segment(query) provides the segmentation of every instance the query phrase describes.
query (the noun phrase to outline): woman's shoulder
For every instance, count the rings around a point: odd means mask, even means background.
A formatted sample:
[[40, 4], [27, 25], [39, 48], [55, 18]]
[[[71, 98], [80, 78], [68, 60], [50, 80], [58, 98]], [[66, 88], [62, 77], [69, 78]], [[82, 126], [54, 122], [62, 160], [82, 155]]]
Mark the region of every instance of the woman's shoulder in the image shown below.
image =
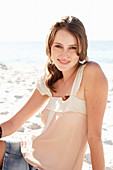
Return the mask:
[[95, 62], [91, 61], [90, 61], [86, 63], [85, 69], [86, 73], [88, 70], [88, 72], [91, 71], [95, 72], [93, 71], [99, 71], [100, 70], [101, 71], [102, 70], [99, 64]]
[[90, 62], [87, 63], [84, 70], [84, 78], [87, 84], [88, 83], [90, 82], [90, 83], [94, 81], [99, 81], [99, 79], [105, 81], [103, 82], [107, 82], [107, 79], [101, 67], [98, 63], [90, 61]]
[[96, 74], [100, 73], [104, 75], [104, 73], [101, 67], [98, 63], [90, 61], [89, 63], [88, 61], [85, 67], [84, 72], [85, 76], [92, 76]]
[[42, 95], [46, 95], [51, 96], [51, 93], [49, 89], [46, 85], [46, 73], [43, 71], [39, 73], [37, 77], [35, 85], [37, 89], [38, 89], [41, 94]]

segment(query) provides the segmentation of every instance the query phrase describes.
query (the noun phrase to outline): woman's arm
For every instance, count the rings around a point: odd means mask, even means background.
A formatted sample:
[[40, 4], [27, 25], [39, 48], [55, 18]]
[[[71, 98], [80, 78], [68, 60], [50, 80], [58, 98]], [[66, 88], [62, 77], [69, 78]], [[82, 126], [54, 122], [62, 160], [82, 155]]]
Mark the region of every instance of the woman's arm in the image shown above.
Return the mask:
[[19, 129], [29, 118], [39, 110], [44, 103], [49, 97], [45, 95], [43, 96], [41, 95], [37, 89], [36, 88], [34, 92], [28, 101], [21, 109], [21, 110], [18, 111], [12, 118], [5, 122], [0, 125], [2, 129], [2, 137], [8, 136], [9, 135], [13, 133]]
[[106, 78], [99, 65], [95, 63], [88, 63], [85, 69], [85, 95], [87, 106], [87, 112], [88, 118], [87, 116], [88, 134], [88, 141], [90, 149], [91, 154], [91, 158], [92, 166], [93, 170], [105, 170], [105, 166], [104, 155], [101, 137], [101, 132], [104, 114], [106, 106], [107, 101], [108, 87], [108, 83]]

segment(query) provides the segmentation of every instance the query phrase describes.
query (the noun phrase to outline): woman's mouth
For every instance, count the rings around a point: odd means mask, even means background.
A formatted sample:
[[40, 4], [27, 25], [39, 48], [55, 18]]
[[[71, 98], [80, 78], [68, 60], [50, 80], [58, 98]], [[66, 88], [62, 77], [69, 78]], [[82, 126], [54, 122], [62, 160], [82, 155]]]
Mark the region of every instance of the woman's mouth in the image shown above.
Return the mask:
[[66, 65], [70, 63], [70, 61], [66, 60], [61, 60], [59, 59], [57, 60], [61, 63], [60, 64]]

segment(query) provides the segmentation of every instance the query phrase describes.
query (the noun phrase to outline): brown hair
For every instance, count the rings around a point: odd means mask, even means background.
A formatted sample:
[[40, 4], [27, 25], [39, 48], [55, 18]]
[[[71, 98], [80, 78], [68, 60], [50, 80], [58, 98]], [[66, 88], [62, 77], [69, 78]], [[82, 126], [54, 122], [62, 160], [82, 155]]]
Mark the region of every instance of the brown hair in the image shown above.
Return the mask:
[[62, 78], [63, 76], [62, 72], [58, 70], [54, 63], [52, 63], [51, 58], [51, 47], [53, 43], [56, 33], [59, 30], [64, 29], [68, 31], [76, 38], [77, 42], [77, 54], [79, 57], [79, 62], [82, 62], [87, 60], [87, 46], [88, 48], [87, 38], [84, 26], [81, 21], [77, 18], [72, 16], [67, 16], [63, 18], [62, 18], [60, 22], [57, 22], [51, 27], [50, 32], [47, 38], [46, 43], [46, 53], [49, 58], [48, 59], [47, 64], [47, 68], [49, 73], [47, 77], [46, 84], [49, 89], [55, 92], [57, 92], [56, 91], [53, 85], [57, 80]]

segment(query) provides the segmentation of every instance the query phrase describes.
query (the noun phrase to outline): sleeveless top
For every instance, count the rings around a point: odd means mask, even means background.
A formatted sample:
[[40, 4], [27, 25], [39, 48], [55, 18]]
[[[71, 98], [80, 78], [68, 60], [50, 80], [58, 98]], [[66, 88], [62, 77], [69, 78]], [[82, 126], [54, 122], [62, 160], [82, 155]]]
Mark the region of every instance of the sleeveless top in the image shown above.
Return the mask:
[[46, 87], [45, 82], [45, 76], [43, 76], [39, 79], [38, 80], [36, 86], [42, 95], [46, 94], [50, 96], [49, 102], [42, 112], [41, 117], [43, 118], [43, 122], [45, 125], [44, 129], [40, 135], [32, 135], [31, 141], [23, 142], [22, 145], [22, 152], [24, 157], [28, 163], [35, 167], [39, 170], [81, 170], [82, 168], [83, 160], [84, 156], [87, 146], [87, 118], [86, 101], [78, 98], [76, 95], [79, 89], [82, 79], [83, 72], [85, 65], [81, 65], [83, 66], [80, 66], [77, 72], [72, 88], [70, 97], [66, 100], [64, 101], [63, 102], [62, 97], [52, 97], [52, 95], [48, 88]]

